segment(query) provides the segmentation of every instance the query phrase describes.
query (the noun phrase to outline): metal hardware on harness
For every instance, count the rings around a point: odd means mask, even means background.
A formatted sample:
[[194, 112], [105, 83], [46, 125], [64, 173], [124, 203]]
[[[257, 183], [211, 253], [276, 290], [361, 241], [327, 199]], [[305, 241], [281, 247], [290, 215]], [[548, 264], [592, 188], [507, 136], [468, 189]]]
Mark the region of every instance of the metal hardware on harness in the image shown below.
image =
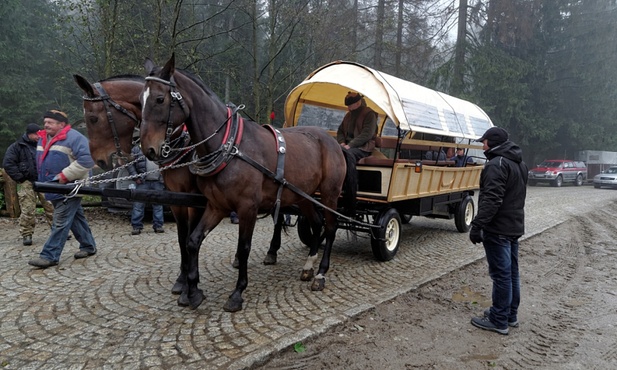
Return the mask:
[[172, 111], [174, 106], [174, 102], [178, 102], [185, 116], [185, 120], [188, 119], [190, 113], [184, 103], [182, 96], [180, 92], [176, 90], [176, 85], [173, 76], [171, 77], [169, 81], [153, 76], [149, 76], [144, 79], [147, 81], [153, 81], [161, 83], [165, 85], [170, 86], [170, 92], [171, 100], [168, 115], [167, 123], [166, 136], [163, 144], [161, 147], [161, 156], [166, 159], [169, 155], [171, 151], [170, 138], [173, 132], [172, 121]]
[[228, 117], [225, 121], [208, 139], [214, 136], [226, 123], [231, 125], [229, 129], [229, 135], [224, 141], [218, 149], [199, 159], [196, 152], [193, 155], [193, 164], [188, 168], [192, 173], [201, 176], [211, 176], [219, 172], [231, 161], [238, 151], [236, 145], [240, 144], [243, 122], [242, 117], [238, 116], [238, 112], [243, 105], [239, 107], [229, 104], [227, 109], [228, 111]]

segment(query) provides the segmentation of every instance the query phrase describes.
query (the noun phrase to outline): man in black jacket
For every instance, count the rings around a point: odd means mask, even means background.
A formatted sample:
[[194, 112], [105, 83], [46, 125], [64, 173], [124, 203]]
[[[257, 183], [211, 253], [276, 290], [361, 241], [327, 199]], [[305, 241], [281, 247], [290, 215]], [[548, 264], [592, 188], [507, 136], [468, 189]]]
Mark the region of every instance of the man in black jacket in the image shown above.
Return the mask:
[[42, 193], [35, 192], [33, 188], [33, 184], [37, 179], [36, 154], [39, 126], [33, 122], [27, 125], [26, 133], [19, 139], [9, 146], [5, 154], [3, 165], [5, 171], [13, 180], [19, 184], [18, 197], [21, 211], [19, 220], [20, 228], [20, 233], [23, 239], [23, 245], [31, 245], [33, 232], [35, 227], [36, 202], [38, 198], [45, 211], [45, 215], [50, 225], [53, 217], [53, 207], [51, 203], [47, 201]]
[[507, 335], [510, 327], [518, 327], [517, 313], [520, 301], [520, 280], [518, 262], [519, 239], [524, 233], [524, 211], [528, 170], [522, 159], [522, 151], [516, 144], [508, 140], [508, 134], [503, 128], [491, 127], [478, 141], [484, 144], [484, 153], [488, 160], [481, 174], [478, 212], [473, 221], [469, 239], [474, 243], [483, 243], [489, 268], [489, 274], [493, 282], [492, 295], [492, 307], [485, 310], [483, 317], [472, 317], [471, 324], [479, 328]]

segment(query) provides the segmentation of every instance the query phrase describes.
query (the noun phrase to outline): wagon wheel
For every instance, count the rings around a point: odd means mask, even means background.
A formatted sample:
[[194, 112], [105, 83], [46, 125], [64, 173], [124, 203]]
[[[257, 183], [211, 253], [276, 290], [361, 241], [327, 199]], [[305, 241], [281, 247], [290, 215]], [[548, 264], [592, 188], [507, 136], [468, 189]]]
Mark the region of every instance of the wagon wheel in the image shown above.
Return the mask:
[[578, 174], [576, 178], [576, 186], [582, 186], [583, 184], [583, 176], [580, 174]]
[[[311, 229], [310, 224], [305, 216], [299, 214], [297, 221], [297, 229], [299, 238], [301, 242], [309, 247], [312, 240], [313, 234]], [[325, 239], [325, 229], [322, 225], [319, 241], [319, 246]]]
[[373, 229], [371, 233], [371, 244], [373, 253], [376, 259], [380, 261], [389, 261], [395, 256], [399, 248], [402, 224], [401, 219], [395, 208], [390, 208], [380, 214], [376, 220], [375, 224], [381, 227], [378, 229]]
[[473, 219], [475, 207], [473, 199], [469, 196], [467, 196], [457, 205], [455, 213], [455, 224], [458, 231], [462, 233], [468, 232], [471, 226], [471, 223]]
[[563, 179], [562, 175], [558, 175], [556, 179], [552, 182], [552, 185], [555, 187], [561, 187], [563, 183]]

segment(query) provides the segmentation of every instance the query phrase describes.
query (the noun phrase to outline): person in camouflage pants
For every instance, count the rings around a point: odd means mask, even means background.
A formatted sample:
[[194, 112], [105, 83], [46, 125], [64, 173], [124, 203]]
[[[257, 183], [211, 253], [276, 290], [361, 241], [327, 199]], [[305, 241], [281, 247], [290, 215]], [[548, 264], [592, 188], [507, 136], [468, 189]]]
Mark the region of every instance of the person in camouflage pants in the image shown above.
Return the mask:
[[[38, 199], [44, 209], [47, 223], [51, 228], [51, 224], [53, 217], [53, 206], [49, 201], [45, 199], [44, 194], [34, 191], [33, 184], [31, 181], [25, 181], [19, 185], [18, 198], [21, 210], [19, 222], [20, 228], [20, 233], [24, 239], [24, 245], [28, 245], [31, 244], [31, 236], [33, 235], [36, 222], [36, 205]], [[26, 237], [30, 235], [30, 239]]]
[[32, 245], [32, 235], [34, 231], [36, 211], [36, 201], [39, 200], [44, 209], [48, 224], [51, 226], [53, 215], [53, 205], [46, 199], [43, 194], [35, 192], [33, 188], [33, 182], [37, 180], [36, 155], [36, 148], [38, 140], [38, 136], [39, 126], [34, 123], [29, 123], [25, 134], [8, 148], [5, 154], [3, 165], [6, 174], [19, 184], [18, 195], [19, 204], [21, 209], [20, 218], [20, 233], [23, 239], [23, 245]]

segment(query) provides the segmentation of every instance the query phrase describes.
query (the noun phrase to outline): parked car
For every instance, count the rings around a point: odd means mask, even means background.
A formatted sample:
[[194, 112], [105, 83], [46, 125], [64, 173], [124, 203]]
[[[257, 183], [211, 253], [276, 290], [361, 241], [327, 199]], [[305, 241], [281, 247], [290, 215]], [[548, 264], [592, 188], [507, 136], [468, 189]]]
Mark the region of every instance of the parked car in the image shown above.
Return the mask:
[[606, 170], [595, 176], [594, 177], [593, 182], [594, 188], [608, 187], [617, 188], [617, 167], [611, 167]]
[[574, 183], [575, 185], [580, 186], [587, 180], [587, 168], [584, 162], [568, 160], [545, 160], [536, 167], [529, 171], [528, 182], [529, 186], [534, 186], [540, 183], [547, 183], [553, 186], [559, 187], [563, 185], [564, 182]]

